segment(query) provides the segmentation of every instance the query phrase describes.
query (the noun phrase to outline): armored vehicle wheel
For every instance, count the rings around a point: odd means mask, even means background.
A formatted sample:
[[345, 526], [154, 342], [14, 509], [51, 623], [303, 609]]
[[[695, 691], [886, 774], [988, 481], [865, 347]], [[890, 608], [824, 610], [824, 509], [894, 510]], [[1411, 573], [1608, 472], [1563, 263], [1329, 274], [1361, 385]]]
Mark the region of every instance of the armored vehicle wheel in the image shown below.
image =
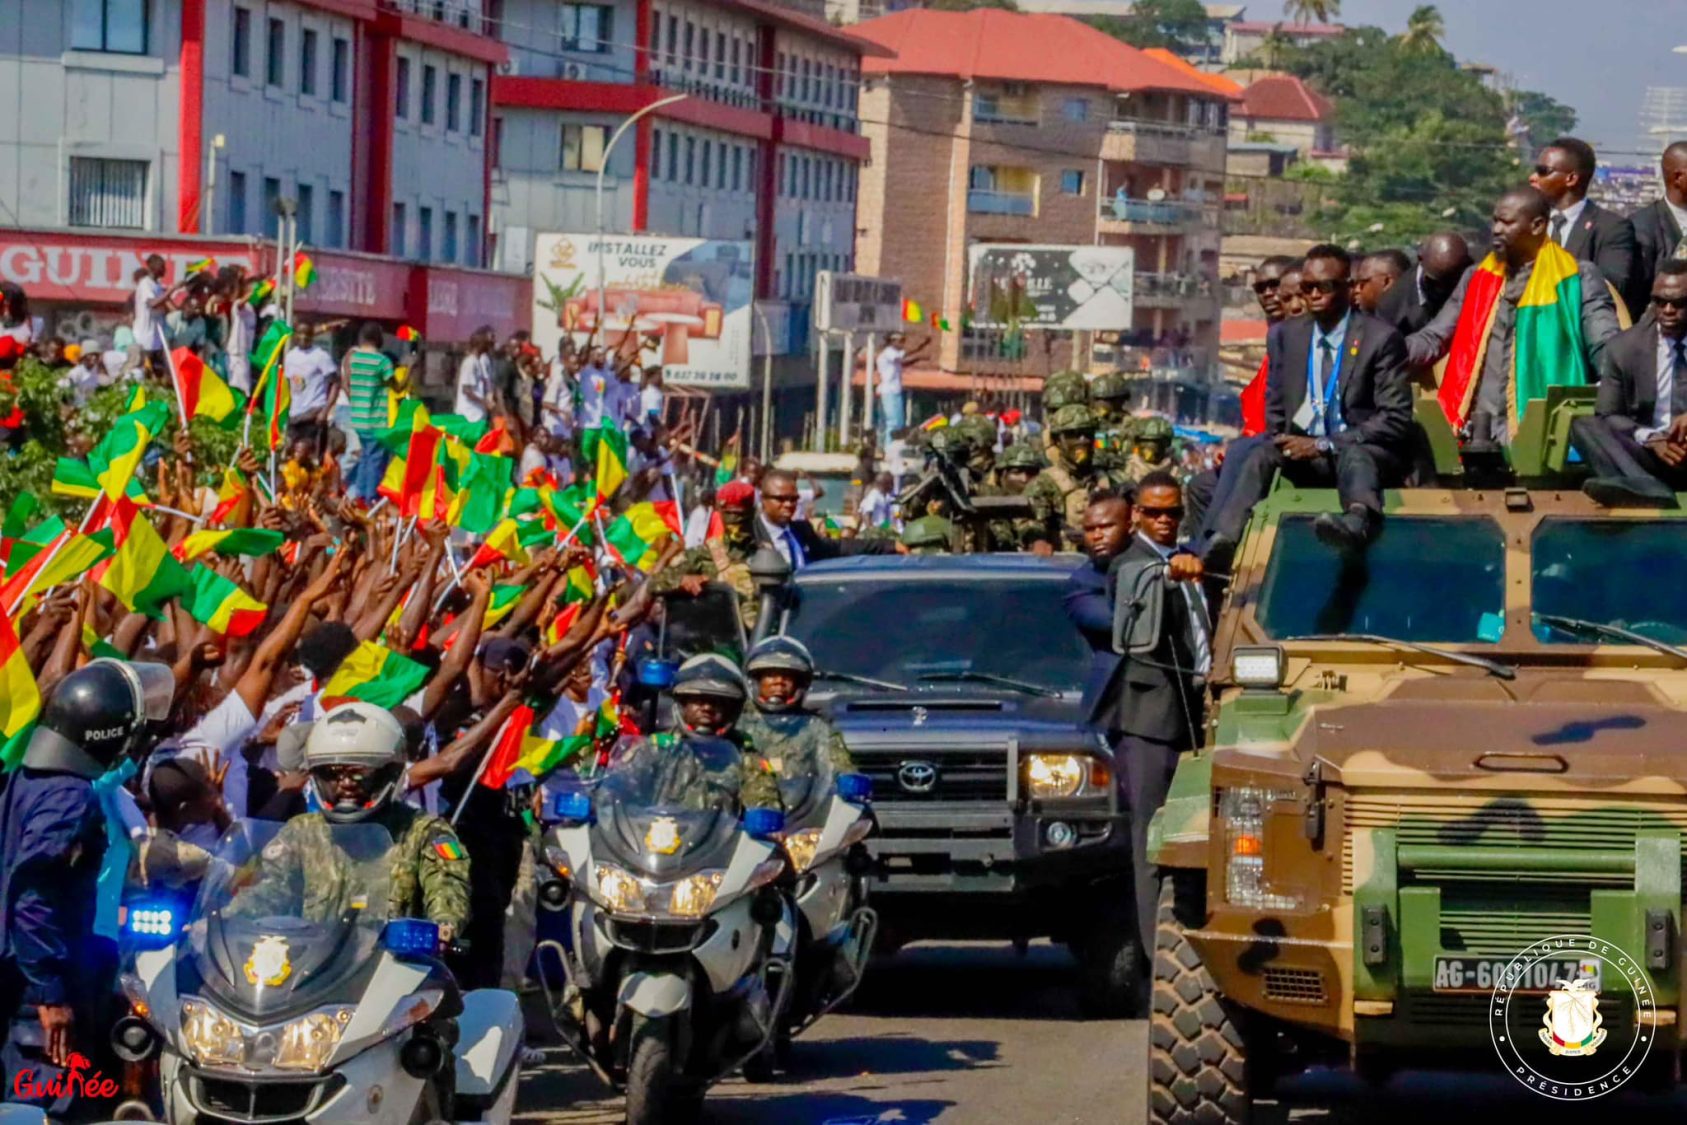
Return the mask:
[[1240, 1027], [1184, 933], [1186, 927], [1199, 926], [1204, 918], [1204, 884], [1198, 875], [1173, 871], [1161, 883], [1157, 912], [1149, 1038], [1149, 1114], [1151, 1122], [1170, 1125], [1243, 1125], [1250, 1117], [1252, 1099], [1246, 1075], [1246, 1047]]

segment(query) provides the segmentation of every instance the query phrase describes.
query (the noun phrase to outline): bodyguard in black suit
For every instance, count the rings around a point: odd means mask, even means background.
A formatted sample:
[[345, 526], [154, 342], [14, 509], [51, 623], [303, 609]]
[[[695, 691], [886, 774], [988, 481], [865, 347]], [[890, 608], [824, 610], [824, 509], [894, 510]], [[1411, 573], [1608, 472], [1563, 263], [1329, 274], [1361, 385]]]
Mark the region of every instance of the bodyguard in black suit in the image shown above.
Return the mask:
[[1635, 232], [1628, 219], [1585, 199], [1598, 165], [1593, 148], [1577, 138], [1557, 138], [1540, 152], [1529, 182], [1546, 196], [1552, 206], [1548, 228], [1549, 235], [1578, 260], [1593, 263], [1636, 318], [1645, 302], [1645, 293], [1636, 293]]
[[1264, 497], [1278, 469], [1297, 482], [1316, 487], [1337, 487], [1342, 513], [1321, 515], [1315, 526], [1320, 538], [1345, 549], [1360, 547], [1375, 535], [1382, 519], [1382, 489], [1402, 480], [1409, 464], [1412, 429], [1412, 404], [1403, 339], [1390, 325], [1350, 308], [1348, 280], [1351, 264], [1347, 251], [1329, 244], [1314, 247], [1307, 255], [1302, 281], [1312, 315], [1286, 322], [1268, 348], [1266, 404], [1268, 442], [1249, 447], [1240, 458], [1226, 461], [1202, 535], [1204, 552], [1214, 564], [1234, 549], [1253, 506]]
[[808, 521], [794, 518], [799, 497], [796, 476], [788, 471], [775, 469], [764, 473], [761, 484], [761, 509], [755, 523], [756, 545], [771, 547], [784, 555], [794, 571], [809, 563], [850, 555], [895, 553], [897, 544], [887, 539], [862, 539], [836, 540], [821, 536]]
[[1675, 504], [1675, 492], [1687, 489], [1687, 260], [1669, 259], [1663, 263], [1652, 288], [1652, 315], [1612, 339], [1603, 353], [1595, 417], [1573, 420], [1571, 438], [1595, 475], [1582, 486], [1587, 494], [1605, 506]]
[[1375, 314], [1396, 329], [1405, 338], [1427, 325], [1445, 304], [1472, 263], [1468, 243], [1456, 232], [1440, 232], [1427, 237], [1418, 248], [1418, 261], [1415, 268], [1406, 272], [1383, 296]]
[[[1685, 232], [1676, 211], [1687, 213], [1687, 142], [1675, 142], [1665, 149], [1661, 162], [1661, 177], [1664, 189], [1664, 197], [1637, 210], [1629, 216], [1635, 234], [1636, 248], [1634, 288], [1638, 298], [1650, 299], [1652, 284], [1662, 263], [1674, 257], [1682, 247]], [[1630, 307], [1638, 320], [1642, 309], [1631, 303]]]

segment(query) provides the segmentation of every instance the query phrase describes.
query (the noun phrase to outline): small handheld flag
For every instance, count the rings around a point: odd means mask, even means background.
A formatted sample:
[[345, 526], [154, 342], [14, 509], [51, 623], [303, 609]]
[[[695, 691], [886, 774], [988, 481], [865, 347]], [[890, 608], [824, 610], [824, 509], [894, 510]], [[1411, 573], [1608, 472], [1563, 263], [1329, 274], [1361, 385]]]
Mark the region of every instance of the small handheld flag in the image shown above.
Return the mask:
[[905, 298], [902, 302], [902, 319], [909, 323], [920, 323], [925, 319], [923, 308], [917, 301]]
[[316, 275], [316, 269], [313, 261], [303, 250], [296, 252], [293, 261], [293, 274], [295, 283], [299, 289], [308, 289], [314, 282]]

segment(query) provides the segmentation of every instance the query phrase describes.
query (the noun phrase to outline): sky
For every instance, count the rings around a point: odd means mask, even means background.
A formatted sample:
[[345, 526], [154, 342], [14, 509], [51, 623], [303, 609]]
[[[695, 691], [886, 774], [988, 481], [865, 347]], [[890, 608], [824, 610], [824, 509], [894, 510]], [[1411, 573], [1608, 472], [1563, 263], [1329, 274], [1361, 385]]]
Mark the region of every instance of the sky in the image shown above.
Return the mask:
[[[1632, 166], [1641, 160], [1633, 154], [1639, 139], [1639, 107], [1648, 85], [1687, 87], [1687, 54], [1673, 54], [1670, 48], [1687, 42], [1687, 4], [1680, 0], [1468, 0], [1441, 0], [1438, 6], [1448, 31], [1444, 45], [1462, 62], [1486, 62], [1511, 75], [1519, 88], [1540, 90], [1575, 108], [1579, 115], [1578, 134], [1600, 151], [1602, 162]], [[1379, 26], [1394, 34], [1402, 30], [1408, 15], [1423, 0], [1342, 0], [1339, 21], [1349, 26]], [[1282, 10], [1277, 0], [1247, 0], [1244, 19], [1276, 19]], [[1679, 137], [1687, 137], [1686, 121]]]

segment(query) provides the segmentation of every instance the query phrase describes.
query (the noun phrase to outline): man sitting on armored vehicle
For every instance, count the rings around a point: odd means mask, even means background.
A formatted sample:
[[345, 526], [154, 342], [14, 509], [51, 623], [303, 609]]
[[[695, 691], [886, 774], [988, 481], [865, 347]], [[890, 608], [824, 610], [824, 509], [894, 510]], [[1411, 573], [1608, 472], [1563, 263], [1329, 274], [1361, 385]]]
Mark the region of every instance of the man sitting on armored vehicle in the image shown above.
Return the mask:
[[1349, 285], [1350, 260], [1346, 251], [1328, 244], [1315, 247], [1307, 254], [1301, 283], [1312, 315], [1288, 321], [1273, 332], [1268, 348], [1267, 431], [1272, 440], [1246, 445], [1241, 457], [1226, 461], [1200, 538], [1206, 556], [1219, 570], [1232, 555], [1253, 506], [1264, 497], [1278, 468], [1297, 483], [1337, 487], [1341, 512], [1321, 515], [1316, 525], [1319, 538], [1344, 548], [1358, 548], [1374, 537], [1382, 522], [1382, 487], [1399, 483], [1407, 468], [1412, 427], [1412, 402], [1401, 338], [1388, 324], [1351, 308]]
[[1615, 337], [1602, 355], [1596, 416], [1574, 419], [1571, 429], [1572, 440], [1594, 473], [1582, 488], [1593, 500], [1608, 506], [1674, 504], [1676, 491], [1687, 487], [1687, 260], [1672, 259], [1662, 263], [1651, 291], [1653, 316]]

